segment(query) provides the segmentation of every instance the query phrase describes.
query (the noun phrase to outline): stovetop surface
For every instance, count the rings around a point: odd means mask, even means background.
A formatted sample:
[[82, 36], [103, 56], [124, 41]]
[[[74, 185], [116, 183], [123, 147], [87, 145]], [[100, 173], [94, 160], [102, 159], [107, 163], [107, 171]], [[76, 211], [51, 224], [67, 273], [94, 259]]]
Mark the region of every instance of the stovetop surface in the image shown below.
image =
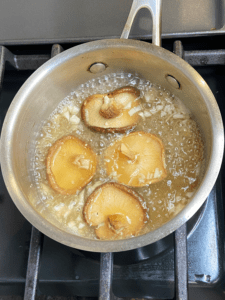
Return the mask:
[[[58, 2], [54, 0], [41, 0], [37, 1], [33, 0], [28, 1], [20, 0], [1, 0], [0, 21], [0, 44], [3, 45], [42, 43], [57, 43], [82, 41], [104, 38], [120, 37], [131, 7], [132, 0], [104, 0], [87, 1], [81, 0], [66, 0]], [[177, 35], [178, 37], [186, 35], [194, 35], [195, 32], [213, 34], [221, 30], [225, 32], [224, 23], [224, 12], [225, 0], [187, 0], [183, 1], [171, 0], [162, 2], [162, 30], [163, 36], [170, 36]], [[131, 33], [131, 38], [141, 36], [141, 37], [150, 38], [151, 28], [151, 17], [147, 10], [142, 9], [138, 14], [135, 20]]]
[[[215, 186], [204, 205], [195, 217], [188, 222], [188, 266], [190, 299], [225, 299], [225, 275], [223, 267], [224, 229], [224, 213], [223, 209], [224, 199], [222, 187], [224, 180], [224, 164], [222, 170]], [[114, 294], [120, 297], [127, 297], [169, 299], [174, 298], [174, 257], [173, 234], [165, 240], [157, 244], [154, 249], [148, 246], [134, 251], [114, 255], [114, 263], [113, 288]], [[55, 295], [93, 297], [97, 297], [98, 293], [99, 269], [99, 257], [88, 252], [75, 250], [44, 237], [39, 276], [38, 295]], [[2, 295], [23, 295], [31, 231], [31, 226], [18, 211], [11, 199], [5, 187], [1, 173], [0, 176], [0, 218], [1, 222], [0, 231], [0, 300]], [[8, 107], [17, 91], [26, 79], [31, 75], [33, 71], [16, 71], [7, 66], [5, 74], [0, 102], [0, 125], [1, 127]], [[225, 66], [204, 66], [196, 68], [209, 85], [216, 98], [223, 117], [225, 117]], [[187, 39], [183, 41], [184, 50], [218, 49], [222, 46], [219, 38], [206, 38], [204, 39]], [[41, 47], [19, 48], [11, 47], [12, 53], [50, 53], [50, 46]], [[167, 49], [172, 50], [173, 41], [164, 41], [164, 45]], [[72, 45], [64, 45], [65, 49]]]

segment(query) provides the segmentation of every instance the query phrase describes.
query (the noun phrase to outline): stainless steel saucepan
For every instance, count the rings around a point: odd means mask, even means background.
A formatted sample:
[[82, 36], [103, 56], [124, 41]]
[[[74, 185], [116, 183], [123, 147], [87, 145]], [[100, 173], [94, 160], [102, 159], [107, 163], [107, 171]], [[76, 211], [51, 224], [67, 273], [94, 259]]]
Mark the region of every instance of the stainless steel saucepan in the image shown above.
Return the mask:
[[[186, 62], [174, 54], [160, 47], [161, 11], [161, 0], [134, 0], [128, 20], [123, 31], [121, 39], [111, 39], [91, 42], [74, 47], [54, 57], [38, 69], [24, 84], [15, 97], [7, 113], [2, 130], [1, 141], [1, 165], [4, 179], [8, 190], [17, 207], [27, 220], [43, 233], [59, 242], [78, 249], [101, 252], [114, 252], [128, 250], [149, 244], [161, 239], [174, 231], [192, 217], [205, 201], [215, 182], [221, 166], [224, 144], [224, 135], [221, 115], [216, 101], [209, 87], [200, 75]], [[140, 236], [123, 240], [111, 241], [105, 241], [93, 240], [74, 235], [61, 229], [59, 224], [49, 216], [44, 217], [37, 212], [31, 204], [37, 196], [31, 187], [32, 179], [29, 161], [33, 154], [35, 138], [35, 133], [39, 131], [42, 123], [57, 106], [61, 100], [82, 83], [98, 76], [119, 71], [130, 72], [162, 86], [181, 99], [191, 111], [201, 130], [205, 147], [205, 172], [201, 184], [188, 205], [170, 221], [156, 230]], [[140, 41], [127, 39], [134, 17], [139, 9], [144, 7], [148, 8], [152, 14], [153, 24], [153, 44]]]

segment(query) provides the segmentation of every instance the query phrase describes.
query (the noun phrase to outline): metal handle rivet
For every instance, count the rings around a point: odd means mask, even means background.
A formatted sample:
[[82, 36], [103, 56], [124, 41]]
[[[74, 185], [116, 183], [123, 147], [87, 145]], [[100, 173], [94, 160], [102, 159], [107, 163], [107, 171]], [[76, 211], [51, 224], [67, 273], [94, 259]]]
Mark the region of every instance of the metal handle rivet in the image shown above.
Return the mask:
[[99, 63], [94, 63], [89, 67], [89, 71], [92, 73], [94, 73], [94, 74], [103, 72], [106, 68], [106, 65], [103, 63], [97, 62]]
[[180, 84], [173, 76], [169, 75], [167, 75], [166, 78], [167, 80], [173, 88], [178, 89], [180, 89]]

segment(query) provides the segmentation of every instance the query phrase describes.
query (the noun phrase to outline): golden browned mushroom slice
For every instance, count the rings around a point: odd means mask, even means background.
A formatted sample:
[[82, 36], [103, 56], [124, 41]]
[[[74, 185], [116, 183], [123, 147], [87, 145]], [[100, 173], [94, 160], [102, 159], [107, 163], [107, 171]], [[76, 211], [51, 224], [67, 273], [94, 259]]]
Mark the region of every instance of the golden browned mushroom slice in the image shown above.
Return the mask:
[[128, 188], [123, 185], [115, 183], [106, 183], [96, 188], [92, 194], [88, 198], [83, 211], [85, 220], [90, 226], [94, 226], [97, 238], [107, 240], [112, 239], [125, 238], [131, 236], [136, 236], [144, 226], [147, 219], [146, 209], [143, 207], [144, 203], [143, 199], [139, 195], [129, 188]]
[[160, 138], [159, 138], [153, 134], [143, 132], [133, 132], [119, 140], [118, 140], [112, 145], [107, 148], [104, 155], [105, 164], [108, 175], [118, 182], [131, 186], [139, 187], [160, 181], [165, 178], [167, 174], [166, 170], [164, 148], [163, 144]]
[[79, 190], [80, 190], [91, 181], [95, 173], [97, 164], [97, 156], [89, 146], [79, 139], [74, 136], [66, 136], [56, 141], [54, 145], [50, 148], [48, 153], [46, 162], [47, 170], [47, 177], [50, 185], [53, 189], [61, 194], [69, 195], [70, 194], [75, 194]]
[[81, 108], [81, 116], [86, 125], [90, 128], [97, 131], [104, 132], [124, 132], [129, 129], [133, 128], [137, 123], [140, 117], [138, 113], [141, 109], [140, 96], [140, 92], [136, 88], [127, 86], [116, 90], [111, 93], [105, 94], [96, 94], [89, 97], [85, 100]]

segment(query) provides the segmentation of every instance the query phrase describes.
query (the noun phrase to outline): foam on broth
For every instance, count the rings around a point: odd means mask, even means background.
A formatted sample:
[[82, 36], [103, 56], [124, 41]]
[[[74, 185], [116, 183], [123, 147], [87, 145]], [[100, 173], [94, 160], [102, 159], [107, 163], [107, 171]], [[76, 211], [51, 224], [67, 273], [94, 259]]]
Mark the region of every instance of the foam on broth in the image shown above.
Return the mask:
[[[141, 188], [132, 188], [144, 198], [148, 213], [148, 220], [141, 234], [151, 231], [163, 225], [175, 216], [190, 200], [200, 182], [201, 173], [204, 166], [203, 151], [203, 144], [200, 132], [196, 123], [191, 117], [190, 113], [185, 107], [181, 100], [176, 98], [167, 91], [143, 79], [131, 74], [114, 73], [109, 75], [105, 75], [81, 85], [62, 101], [49, 117], [43, 126], [36, 141], [35, 154], [32, 165], [34, 180], [39, 199], [32, 203], [41, 214], [46, 209], [61, 225], [64, 230], [89, 238], [96, 238], [93, 228], [86, 224], [83, 218], [83, 206], [89, 194], [98, 186], [114, 179], [107, 176], [102, 155], [105, 149], [117, 139], [128, 133], [122, 134], [103, 134], [89, 130], [81, 120], [80, 111], [81, 106], [86, 97], [98, 93], [104, 94], [124, 86], [134, 86], [140, 90], [142, 98], [142, 110], [138, 112], [141, 116], [139, 124], [131, 131], [143, 131], [153, 133], [162, 139], [164, 145], [168, 177], [161, 181]], [[92, 181], [81, 191], [74, 195], [60, 195], [50, 187], [46, 177], [46, 169], [45, 162], [48, 151], [55, 141], [67, 135], [74, 135], [88, 143], [100, 158], [98, 167]]]

